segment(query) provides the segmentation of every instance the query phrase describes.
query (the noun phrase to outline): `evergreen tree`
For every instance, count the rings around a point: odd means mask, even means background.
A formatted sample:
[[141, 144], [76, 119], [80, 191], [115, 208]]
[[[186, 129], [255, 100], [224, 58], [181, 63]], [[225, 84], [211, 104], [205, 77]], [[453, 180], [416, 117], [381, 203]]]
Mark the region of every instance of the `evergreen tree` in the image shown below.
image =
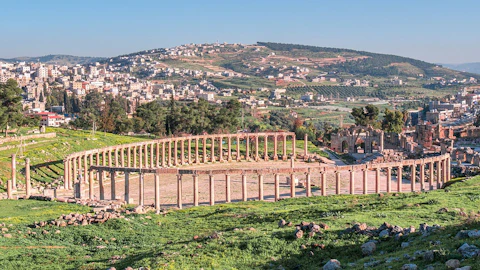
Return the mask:
[[9, 135], [8, 134], [8, 129], [12, 127], [16, 127], [22, 124], [24, 120], [24, 116], [22, 112], [22, 105], [21, 103], [22, 99], [21, 95], [22, 93], [22, 89], [18, 87], [17, 81], [10, 79], [4, 84], [0, 84], [0, 127], [5, 130], [5, 136]]

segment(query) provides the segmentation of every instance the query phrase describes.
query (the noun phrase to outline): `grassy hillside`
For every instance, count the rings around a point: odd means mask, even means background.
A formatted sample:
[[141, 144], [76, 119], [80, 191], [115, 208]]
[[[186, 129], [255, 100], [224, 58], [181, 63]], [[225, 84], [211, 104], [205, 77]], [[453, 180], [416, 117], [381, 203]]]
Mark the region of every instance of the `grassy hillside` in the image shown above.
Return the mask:
[[[79, 131], [57, 128], [47, 128], [47, 132], [56, 132], [58, 137], [47, 139], [38, 139], [31, 141], [25, 141], [27, 145], [22, 156], [19, 148], [0, 151], [0, 179], [4, 184], [10, 177], [10, 172], [11, 154], [18, 154], [17, 163], [17, 178], [20, 182], [24, 181], [23, 171], [25, 158], [30, 158], [32, 167], [32, 180], [42, 182], [50, 182], [57, 178], [63, 172], [63, 158], [70, 153], [107, 146], [141, 141], [146, 139], [111, 134], [107, 133], [97, 132], [93, 138], [89, 131]], [[18, 146], [21, 142], [10, 143]]]
[[353, 74], [367, 76], [377, 76], [381, 77], [390, 76], [397, 76], [401, 75], [408, 76], [423, 74], [427, 76], [444, 76], [473, 77], [480, 78], [478, 74], [454, 71], [444, 68], [438, 68], [438, 65], [410, 58], [393, 55], [383, 54], [347, 49], [321, 47], [304, 45], [263, 42], [257, 42], [258, 45], [265, 46], [270, 49], [275, 51], [302, 54], [306, 55], [306, 57], [313, 57], [316, 55], [309, 55], [309, 53], [321, 54], [322, 53], [334, 53], [334, 57], [347, 56], [365, 56], [365, 58], [354, 61], [347, 61], [342, 63], [338, 63], [328, 66], [329, 70], [349, 74]]
[[[101, 224], [81, 226], [26, 228], [35, 221], [45, 221], [71, 212], [86, 213], [86, 208], [55, 203], [24, 201], [0, 201], [0, 223], [6, 223], [11, 238], [0, 238], [0, 267], [7, 269], [104, 269], [111, 266], [121, 269], [130, 266], [137, 268], [142, 266], [154, 269], [318, 269], [331, 259], [338, 259], [345, 269], [364, 269], [364, 263], [375, 269], [400, 269], [403, 264], [416, 264], [421, 270], [430, 265], [435, 269], [445, 269], [444, 263], [450, 259], [461, 259], [461, 266], [469, 265], [478, 270], [480, 263], [478, 258], [463, 258], [457, 250], [463, 243], [473, 244], [480, 248], [480, 238], [470, 238], [460, 239], [455, 237], [460, 230], [479, 228], [478, 215], [480, 195], [480, 176], [464, 182], [458, 183], [448, 188], [449, 192], [443, 190], [420, 193], [373, 195], [347, 195], [323, 197], [286, 199], [276, 203], [266, 202], [233, 203], [209, 207], [199, 207], [167, 212], [163, 215], [147, 214], [143, 215], [127, 214], [124, 219], [114, 219]], [[417, 232], [398, 238], [345, 232], [357, 222], [377, 227], [386, 222], [406, 228], [414, 226]], [[299, 239], [294, 238], [295, 226], [278, 227], [278, 223], [281, 218], [298, 225], [302, 221], [328, 224], [329, 229], [322, 229], [310, 238], [306, 235]], [[371, 256], [362, 256], [361, 245], [371, 240], [377, 241], [375, 250]], [[439, 224], [438, 229], [422, 234], [418, 230], [420, 223]], [[27, 230], [35, 233], [26, 234]]]

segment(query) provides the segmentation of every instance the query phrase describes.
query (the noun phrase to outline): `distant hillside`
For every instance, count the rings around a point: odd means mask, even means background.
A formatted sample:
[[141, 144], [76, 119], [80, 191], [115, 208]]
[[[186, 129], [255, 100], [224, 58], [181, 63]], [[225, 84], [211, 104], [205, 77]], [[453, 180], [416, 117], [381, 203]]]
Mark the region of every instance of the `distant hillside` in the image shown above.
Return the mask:
[[84, 57], [80, 56], [62, 55], [45, 55], [47, 56], [33, 57], [20, 57], [5, 59], [0, 58], [0, 61], [9, 62], [16, 62], [20, 61], [31, 62], [40, 62], [48, 64], [69, 65], [69, 66], [78, 64], [83, 65], [103, 60], [105, 58], [95, 57]]
[[445, 66], [451, 69], [457, 70], [460, 71], [473, 73], [480, 74], [480, 62], [476, 62], [472, 63], [454, 64], [442, 64]]
[[275, 51], [294, 53], [297, 55], [304, 54], [308, 56], [307, 52], [318, 54], [329, 54], [334, 57], [345, 57], [343, 56], [358, 57], [353, 61], [338, 62], [328, 66], [331, 71], [349, 74], [365, 75], [382, 77], [399, 75], [408, 76], [415, 76], [422, 74], [428, 77], [456, 76], [463, 77], [473, 77], [480, 78], [479, 74], [472, 74], [465, 72], [458, 72], [450, 70], [439, 65], [434, 64], [410, 58], [393, 55], [374, 53], [348, 49], [321, 47], [304, 45], [276, 43], [267, 42], [257, 42], [258, 45], [263, 46]]

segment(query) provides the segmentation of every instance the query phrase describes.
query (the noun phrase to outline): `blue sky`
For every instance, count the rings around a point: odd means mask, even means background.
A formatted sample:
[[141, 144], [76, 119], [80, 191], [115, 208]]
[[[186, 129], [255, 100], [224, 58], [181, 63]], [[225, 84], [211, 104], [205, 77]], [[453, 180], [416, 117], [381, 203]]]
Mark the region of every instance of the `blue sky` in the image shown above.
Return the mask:
[[0, 43], [0, 57], [35, 56], [50, 54], [67, 54], [83, 56], [113, 56], [147, 49], [167, 47], [188, 43], [222, 42], [237, 43], [253, 43], [257, 41], [266, 41], [347, 48], [400, 55], [438, 63], [480, 62], [480, 21], [478, 17], [480, 1], [408, 0], [399, 1], [385, 0], [380, 1], [368, 0], [335, 1], [311, 0], [283, 1], [251, 0], [198, 0], [194, 1], [182, 0], [138, 0], [134, 1], [112, 0], [100, 0], [64, 1], [46, 0], [40, 1], [0, 0], [0, 32], [2, 36]]

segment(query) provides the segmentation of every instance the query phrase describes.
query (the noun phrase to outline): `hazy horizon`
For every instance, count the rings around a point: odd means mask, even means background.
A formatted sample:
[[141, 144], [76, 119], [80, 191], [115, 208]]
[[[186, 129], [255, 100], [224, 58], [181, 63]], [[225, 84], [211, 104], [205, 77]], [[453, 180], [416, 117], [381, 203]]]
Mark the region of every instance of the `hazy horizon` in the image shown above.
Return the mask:
[[396, 2], [374, 1], [344, 1], [340, 2], [320, 1], [235, 1], [210, 1], [203, 3], [188, 0], [171, 2], [145, 0], [135, 4], [128, 1], [91, 1], [73, 2], [52, 0], [43, 2], [31, 1], [11, 1], [3, 4], [4, 15], [0, 19], [0, 28], [9, 41], [0, 43], [0, 58], [37, 57], [52, 54], [99, 57], [109, 57], [156, 48], [166, 48], [191, 43], [206, 43], [221, 42], [250, 44], [261, 41], [299, 44], [350, 49], [403, 56], [434, 63], [457, 64], [480, 62], [479, 48], [480, 38], [476, 33], [478, 24], [475, 13], [480, 6], [477, 1], [463, 1], [458, 6], [449, 1], [400, 1]]

